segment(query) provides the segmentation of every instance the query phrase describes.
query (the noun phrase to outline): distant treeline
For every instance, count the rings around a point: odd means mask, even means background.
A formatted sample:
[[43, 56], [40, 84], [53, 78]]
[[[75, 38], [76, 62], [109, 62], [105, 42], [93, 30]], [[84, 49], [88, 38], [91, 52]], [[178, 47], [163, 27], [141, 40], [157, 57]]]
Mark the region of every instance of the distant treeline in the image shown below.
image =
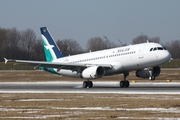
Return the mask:
[[[8, 58], [9, 59], [14, 59], [35, 60], [45, 60], [45, 58], [42, 44], [41, 39], [36, 36], [35, 32], [31, 29], [27, 29], [23, 31], [20, 31], [15, 28], [6, 29], [0, 27], [0, 61], [4, 61], [4, 57]], [[56, 40], [56, 42], [62, 52], [65, 56], [77, 54], [91, 51], [95, 51], [104, 49], [117, 47], [120, 46], [126, 46], [126, 44], [121, 45], [120, 43], [116, 44], [112, 42], [105, 37], [106, 38], [97, 37], [93, 37], [88, 40], [87, 39], [87, 44], [85, 48], [82, 48], [80, 44], [75, 40], [74, 39], [70, 39]], [[179, 54], [180, 48], [180, 39], [178, 40], [169, 40], [169, 42], [163, 43], [160, 42], [160, 37], [149, 37], [146, 35], [139, 35], [132, 40], [132, 44], [136, 44], [145, 42], [148, 40], [151, 42], [155, 42], [160, 43], [169, 50], [172, 55], [174, 59], [180, 58], [180, 52]]]

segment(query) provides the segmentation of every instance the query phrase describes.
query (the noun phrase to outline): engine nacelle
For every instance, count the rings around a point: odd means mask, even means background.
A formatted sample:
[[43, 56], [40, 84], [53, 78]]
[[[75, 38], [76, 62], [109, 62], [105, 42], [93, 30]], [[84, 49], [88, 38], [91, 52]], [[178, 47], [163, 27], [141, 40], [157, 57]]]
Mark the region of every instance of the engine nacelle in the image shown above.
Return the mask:
[[105, 73], [105, 69], [103, 67], [99, 66], [91, 66], [93, 67], [89, 67], [84, 70], [83, 70], [82, 74], [82, 78], [88, 79], [92, 79], [99, 78], [103, 77]]
[[[143, 68], [145, 69], [137, 70], [136, 73], [137, 78], [138, 77], [145, 78], [149, 78], [150, 77], [150, 73], [148, 68]], [[159, 76], [159, 75], [161, 71], [160, 67], [159, 66], [155, 66], [157, 67], [154, 67], [152, 71], [152, 75], [155, 77]]]

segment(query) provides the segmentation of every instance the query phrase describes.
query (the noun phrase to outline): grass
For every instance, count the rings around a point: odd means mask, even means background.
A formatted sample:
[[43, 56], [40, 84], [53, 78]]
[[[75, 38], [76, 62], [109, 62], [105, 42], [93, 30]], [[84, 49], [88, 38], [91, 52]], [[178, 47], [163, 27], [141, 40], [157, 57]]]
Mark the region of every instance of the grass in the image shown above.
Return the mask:
[[180, 68], [180, 59], [175, 59], [169, 62], [165, 62], [167, 63], [161, 65], [162, 68]]
[[16, 63], [10, 62], [6, 64], [4, 62], [0, 62], [0, 70], [34, 70], [34, 66], [31, 66], [23, 64], [19, 65], [21, 64], [17, 65]]

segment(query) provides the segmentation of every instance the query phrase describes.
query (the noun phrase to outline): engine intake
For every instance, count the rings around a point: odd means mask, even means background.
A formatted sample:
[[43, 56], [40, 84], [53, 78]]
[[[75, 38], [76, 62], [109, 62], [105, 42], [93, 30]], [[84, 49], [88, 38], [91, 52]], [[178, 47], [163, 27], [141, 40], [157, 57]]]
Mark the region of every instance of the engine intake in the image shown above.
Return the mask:
[[[150, 77], [150, 73], [148, 68], [143, 68], [145, 69], [137, 70], [136, 73], [137, 78], [138, 77], [145, 78], [149, 78]], [[159, 66], [155, 66], [157, 67], [154, 67], [152, 71], [152, 75], [155, 77], [159, 76], [159, 75], [161, 71], [160, 67]]]
[[84, 70], [83, 70], [82, 74], [82, 78], [88, 79], [92, 79], [99, 78], [103, 77], [105, 73], [105, 69], [103, 67], [99, 66], [91, 66], [93, 67], [89, 67]]

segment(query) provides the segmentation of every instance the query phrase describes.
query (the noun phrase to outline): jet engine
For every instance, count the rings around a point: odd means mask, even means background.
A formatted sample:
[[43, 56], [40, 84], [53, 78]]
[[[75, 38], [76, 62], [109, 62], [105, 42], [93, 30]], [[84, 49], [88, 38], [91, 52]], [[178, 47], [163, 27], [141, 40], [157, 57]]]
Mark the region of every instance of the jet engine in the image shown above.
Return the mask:
[[136, 75], [137, 77], [146, 78], [150, 78], [152, 76], [156, 77], [159, 76], [159, 75], [161, 71], [160, 67], [159, 66], [155, 66], [157, 67], [153, 67], [151, 70], [150, 68], [146, 68], [139, 70], [136, 71]]
[[105, 69], [103, 67], [99, 66], [91, 66], [93, 67], [89, 67], [84, 70], [83, 70], [82, 74], [82, 78], [88, 79], [92, 79], [99, 78], [103, 77], [105, 73]]

